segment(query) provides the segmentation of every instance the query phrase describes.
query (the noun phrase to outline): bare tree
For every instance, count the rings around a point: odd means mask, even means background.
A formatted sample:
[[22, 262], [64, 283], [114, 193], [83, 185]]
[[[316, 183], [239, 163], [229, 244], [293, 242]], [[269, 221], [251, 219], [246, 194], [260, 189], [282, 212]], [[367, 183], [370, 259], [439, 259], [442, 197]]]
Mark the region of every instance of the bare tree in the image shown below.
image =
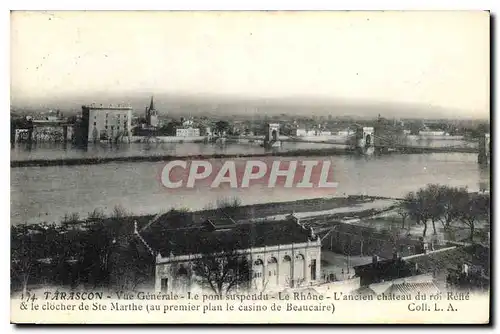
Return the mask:
[[105, 217], [105, 215], [102, 209], [95, 208], [92, 212], [89, 212], [88, 215], [88, 219], [91, 220], [95, 220], [104, 219]]
[[115, 218], [122, 218], [126, 217], [128, 213], [124, 207], [120, 205], [115, 205], [114, 209], [113, 207], [112, 217]]
[[194, 275], [202, 287], [209, 288], [218, 295], [229, 292], [236, 288], [247, 288], [251, 278], [251, 271], [250, 264], [247, 258], [238, 252], [241, 248], [236, 242], [220, 239], [212, 240], [202, 240], [198, 246], [198, 253], [201, 256], [193, 262], [193, 271]]
[[16, 279], [21, 283], [23, 295], [26, 295], [28, 283], [34, 263], [37, 259], [35, 247], [32, 247], [32, 240], [29, 229], [25, 226], [22, 227], [11, 228], [11, 277]]
[[79, 222], [80, 218], [78, 213], [73, 213], [69, 214], [65, 214], [62, 219], [61, 223], [64, 225], [68, 225], [75, 224]]
[[228, 198], [218, 199], [217, 202], [217, 208], [223, 209], [228, 208], [233, 208], [240, 207], [241, 205], [241, 201], [238, 197], [234, 197], [229, 199]]
[[237, 196], [232, 198], [228, 198], [218, 199], [216, 203], [216, 212], [223, 218], [230, 218], [231, 220], [240, 218], [242, 214], [241, 201]]
[[408, 210], [403, 206], [398, 206], [396, 210], [397, 214], [401, 217], [402, 223], [402, 227], [404, 230], [405, 226], [405, 222], [409, 214]]

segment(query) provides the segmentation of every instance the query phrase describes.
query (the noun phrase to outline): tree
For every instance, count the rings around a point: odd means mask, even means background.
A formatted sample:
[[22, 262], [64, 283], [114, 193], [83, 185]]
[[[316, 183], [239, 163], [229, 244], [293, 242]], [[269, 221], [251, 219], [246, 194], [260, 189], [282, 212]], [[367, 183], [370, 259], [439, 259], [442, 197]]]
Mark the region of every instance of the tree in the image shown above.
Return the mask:
[[51, 263], [53, 259], [53, 255], [57, 252], [58, 240], [59, 235], [58, 230], [54, 225], [22, 225], [11, 227], [11, 283], [13, 287], [21, 288], [24, 294], [26, 294], [30, 281], [32, 282], [38, 277], [35, 277], [42, 263]]
[[408, 193], [405, 197], [404, 205], [408, 212], [410, 218], [414, 220], [418, 224], [424, 224], [423, 237], [427, 236], [426, 235], [427, 229], [427, 222], [429, 218], [428, 208], [427, 203], [427, 199], [425, 193], [423, 189], [422, 189], [417, 192], [412, 192]]
[[467, 194], [467, 196], [462, 196], [460, 202], [461, 204], [459, 217], [460, 221], [468, 227], [470, 231], [470, 241], [473, 243], [476, 224], [481, 220], [485, 220], [490, 218], [490, 199], [489, 195], [481, 194]]
[[232, 219], [238, 216], [242, 213], [241, 206], [241, 199], [237, 197], [232, 197], [234, 198], [228, 198], [218, 199], [216, 203], [216, 208], [222, 213], [224, 217], [229, 217]]
[[445, 229], [449, 228], [452, 222], [458, 219], [460, 215], [460, 200], [469, 193], [466, 188], [458, 188], [446, 186], [441, 186], [439, 190], [439, 200], [437, 204], [442, 207], [441, 211], [443, 212], [439, 218]]
[[61, 222], [62, 225], [72, 225], [77, 224], [80, 220], [79, 214], [75, 212], [76, 213], [66, 214], [64, 215]]
[[231, 241], [223, 238], [217, 239], [210, 238], [210, 240], [206, 239], [201, 241], [198, 246], [198, 250], [199, 258], [194, 261], [193, 266], [193, 271], [195, 278], [202, 287], [209, 288], [215, 293], [220, 296], [237, 288], [248, 288], [251, 277], [251, 270], [249, 262], [245, 256], [239, 253], [240, 248], [237, 242]]
[[90, 211], [88, 214], [88, 219], [91, 220], [98, 220], [106, 218], [104, 212], [100, 209], [95, 208], [91, 213]]
[[218, 135], [222, 135], [229, 130], [229, 123], [226, 121], [222, 121], [222, 120], [215, 123], [215, 131]]
[[119, 205], [115, 205], [114, 209], [113, 207], [112, 217], [115, 218], [122, 218], [127, 216], [128, 214], [126, 210], [123, 206]]
[[141, 246], [138, 244], [140, 243], [137, 239], [129, 237], [119, 237], [115, 250], [111, 255], [110, 281], [111, 285], [119, 289], [129, 291], [134, 291], [142, 284], [150, 282], [154, 276], [155, 258], [149, 253], [144, 251], [140, 251]]
[[93, 287], [109, 285], [110, 276], [114, 254], [120, 251], [124, 239], [131, 231], [132, 222], [126, 218], [117, 219], [115, 217], [100, 221], [96, 221], [89, 226], [84, 236], [84, 248], [81, 263], [81, 275], [87, 278], [87, 282], [91, 284]]
[[37, 259], [37, 255], [35, 249], [32, 244], [32, 238], [29, 229], [25, 226], [17, 228], [11, 228], [11, 280], [19, 282], [21, 286], [24, 295], [26, 295], [28, 283], [31, 275], [34, 264]]
[[182, 122], [180, 122], [176, 120], [172, 120], [172, 121], [165, 125], [164, 125], [157, 131], [159, 136], [175, 136], [176, 134], [176, 130], [177, 128], [182, 126]]
[[425, 210], [427, 213], [427, 217], [431, 220], [433, 229], [433, 234], [435, 235], [437, 234], [436, 225], [435, 223], [440, 220], [440, 219], [444, 213], [444, 208], [441, 202], [441, 186], [434, 184], [429, 184], [423, 190], [424, 203], [426, 207]]
[[441, 221], [444, 227], [448, 228], [452, 221], [458, 218], [459, 212], [459, 206], [458, 202], [462, 195], [467, 193], [466, 188], [454, 188], [446, 186], [441, 186], [437, 184], [430, 184], [414, 193], [412, 192], [405, 197], [404, 207], [407, 211], [410, 217], [418, 223], [424, 224], [423, 236], [425, 237], [427, 229], [427, 222], [431, 219], [434, 234], [437, 234], [436, 226], [436, 222]]
[[405, 223], [406, 219], [409, 215], [409, 213], [405, 206], [398, 206], [398, 209], [397, 207], [396, 211], [399, 216], [401, 216], [402, 222], [402, 227], [404, 230], [405, 226]]

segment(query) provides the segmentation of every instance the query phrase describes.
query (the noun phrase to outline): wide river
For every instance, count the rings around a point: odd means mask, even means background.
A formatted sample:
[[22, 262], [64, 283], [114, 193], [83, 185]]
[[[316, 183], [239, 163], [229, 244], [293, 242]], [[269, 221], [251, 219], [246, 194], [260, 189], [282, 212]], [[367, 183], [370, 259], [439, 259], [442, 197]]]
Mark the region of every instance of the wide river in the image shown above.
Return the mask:
[[[287, 201], [317, 197], [361, 194], [400, 197], [429, 183], [435, 183], [469, 187], [472, 191], [490, 187], [490, 170], [479, 167], [476, 154], [450, 153], [370, 156], [344, 156], [316, 157], [320, 160], [329, 159], [332, 163], [334, 179], [338, 184], [338, 189], [320, 192], [313, 190], [301, 191], [278, 188], [270, 189], [258, 185], [245, 190], [231, 189], [212, 189], [203, 187], [192, 190], [168, 190], [157, 180], [164, 162], [111, 163], [91, 165], [11, 168], [11, 224], [60, 221], [65, 214], [78, 213], [82, 218], [98, 207], [108, 213], [118, 204], [134, 214], [146, 214], [166, 211], [172, 208], [189, 208], [193, 210], [207, 208], [219, 199], [238, 197], [245, 204]], [[264, 149], [252, 144], [229, 144], [222, 148], [204, 144], [186, 143], [182, 144], [160, 144], [164, 148], [140, 146], [145, 154], [200, 154], [221, 153], [258, 153]], [[137, 155], [137, 146], [114, 149], [100, 147], [85, 153], [69, 149], [65, 151], [59, 149], [39, 147], [30, 151], [20, 148], [11, 149], [11, 160], [43, 158], [75, 157], [101, 155], [106, 152], [105, 156]], [[321, 144], [285, 143], [283, 150], [321, 147]], [[311, 160], [315, 157], [295, 157], [286, 159]]]

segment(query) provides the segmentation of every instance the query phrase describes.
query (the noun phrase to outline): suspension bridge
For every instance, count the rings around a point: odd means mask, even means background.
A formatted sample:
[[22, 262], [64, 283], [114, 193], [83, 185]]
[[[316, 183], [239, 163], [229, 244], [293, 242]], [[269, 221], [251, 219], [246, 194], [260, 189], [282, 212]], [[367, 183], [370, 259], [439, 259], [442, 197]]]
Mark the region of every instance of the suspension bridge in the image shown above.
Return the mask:
[[323, 136], [303, 136], [283, 135], [279, 132], [280, 127], [279, 123], [268, 123], [265, 135], [259, 136], [227, 136], [226, 139], [230, 141], [239, 141], [262, 142], [262, 146], [267, 148], [280, 147], [282, 143], [291, 142], [325, 144], [325, 148], [329, 145], [338, 147], [342, 147], [347, 151], [358, 152], [364, 154], [369, 154], [375, 151], [379, 152], [410, 153], [474, 153], [478, 154], [478, 163], [489, 163], [491, 153], [490, 144], [490, 134], [486, 133], [476, 141], [468, 141], [458, 137], [444, 137], [438, 138], [413, 136], [401, 134], [397, 134], [385, 131], [381, 134], [377, 133], [374, 127], [368, 127], [357, 124], [357, 131], [344, 136], [337, 135]]

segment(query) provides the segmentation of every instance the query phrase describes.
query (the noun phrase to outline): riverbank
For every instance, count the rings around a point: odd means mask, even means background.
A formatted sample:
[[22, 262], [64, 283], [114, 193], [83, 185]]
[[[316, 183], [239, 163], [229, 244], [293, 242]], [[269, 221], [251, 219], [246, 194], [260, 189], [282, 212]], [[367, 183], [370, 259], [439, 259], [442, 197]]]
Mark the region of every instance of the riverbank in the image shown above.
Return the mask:
[[[353, 195], [355, 196], [333, 197], [327, 197], [284, 202], [265, 203], [250, 205], [234, 205], [228, 200], [228, 206], [223, 209], [224, 213], [222, 213], [220, 208], [209, 208], [202, 210], [191, 211], [187, 209], [183, 210], [172, 210], [158, 214], [138, 215], [131, 213], [122, 214], [122, 217], [105, 217], [103, 214], [99, 219], [107, 221], [116, 220], [122, 220], [125, 222], [130, 222], [137, 221], [140, 226], [145, 225], [156, 217], [156, 220], [162, 216], [167, 220], [169, 215], [173, 213], [182, 213], [182, 216], [188, 220], [189, 224], [198, 224], [210, 218], [214, 219], [221, 218], [227, 219], [227, 215], [236, 222], [241, 222], [256, 221], [268, 218], [273, 221], [276, 217], [285, 216], [294, 213], [294, 214], [310, 216], [311, 213], [316, 212], [320, 213], [333, 210], [337, 213], [330, 212], [330, 216], [340, 219], [354, 214], [361, 217], [370, 216], [380, 211], [388, 209], [386, 208], [375, 209], [369, 205], [377, 201], [397, 201], [398, 199], [374, 196], [367, 196]], [[81, 217], [70, 223], [74, 225], [86, 224], [90, 221], [94, 221], [96, 217]], [[54, 222], [42, 221], [30, 224], [31, 226], [51, 224], [62, 225], [69, 223], [64, 221]]]
[[280, 157], [307, 156], [318, 156], [339, 155], [354, 154], [355, 150], [332, 148], [325, 149], [304, 149], [285, 151], [271, 151], [259, 153], [239, 154], [208, 154], [186, 155], [144, 155], [117, 157], [76, 158], [54, 159], [13, 160], [10, 164], [11, 168], [22, 167], [68, 166], [81, 165], [87, 165], [102, 164], [114, 162], [153, 162], [179, 160], [195, 160], [218, 159], [250, 158], [279, 156]]
[[[68, 166], [83, 165], [90, 165], [121, 162], [151, 162], [181, 160], [231, 159], [242, 158], [277, 157], [321, 156], [344, 155], [351, 155], [360, 154], [358, 149], [333, 147], [332, 148], [310, 149], [301, 149], [286, 151], [269, 151], [260, 153], [236, 154], [208, 154], [186, 155], [165, 155], [161, 154], [155, 155], [147, 155], [102, 157], [80, 158], [48, 159], [18, 160], [13, 160], [10, 164], [11, 168], [26, 167]], [[455, 148], [423, 147], [405, 147], [387, 152], [380, 152], [376, 154], [414, 154], [437, 153], [477, 153], [477, 149], [473, 148]]]

